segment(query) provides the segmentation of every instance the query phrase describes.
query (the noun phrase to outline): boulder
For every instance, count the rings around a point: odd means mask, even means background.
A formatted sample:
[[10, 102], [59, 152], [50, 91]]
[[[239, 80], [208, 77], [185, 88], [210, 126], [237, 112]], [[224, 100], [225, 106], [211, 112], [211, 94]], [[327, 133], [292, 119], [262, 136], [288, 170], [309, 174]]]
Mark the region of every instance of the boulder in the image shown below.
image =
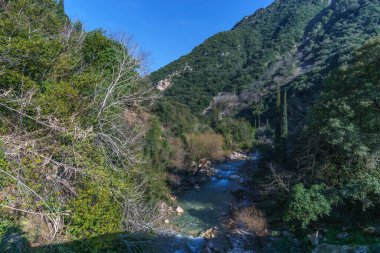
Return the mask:
[[239, 152], [235, 151], [233, 152], [229, 155], [228, 156], [227, 158], [230, 160], [247, 160], [249, 158], [246, 154]]
[[206, 230], [203, 234], [202, 236], [207, 239], [209, 239], [214, 238], [216, 234], [216, 230], [213, 228], [209, 228], [211, 229]]
[[184, 211], [179, 205], [176, 209], [177, 214], [183, 214], [184, 212]]

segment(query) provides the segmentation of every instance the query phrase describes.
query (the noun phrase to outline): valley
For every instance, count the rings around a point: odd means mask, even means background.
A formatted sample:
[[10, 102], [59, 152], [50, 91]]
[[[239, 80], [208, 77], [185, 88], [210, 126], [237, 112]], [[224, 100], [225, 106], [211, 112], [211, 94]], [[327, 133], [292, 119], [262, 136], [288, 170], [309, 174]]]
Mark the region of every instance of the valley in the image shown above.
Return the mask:
[[[151, 73], [146, 73], [147, 54], [127, 35], [100, 29], [88, 30], [81, 21], [69, 18], [64, 0], [0, 0], [0, 252], [9, 253], [87, 252], [238, 253], [365, 253], [380, 252], [380, 2], [376, 0], [274, 0], [269, 6], [244, 17], [230, 29], [211, 36], [189, 53]], [[139, 10], [146, 18], [163, 10], [155, 10], [154, 14]], [[111, 2], [103, 9], [116, 13]], [[145, 1], [128, 6], [136, 8], [143, 4], [154, 5]], [[165, 38], [161, 35], [156, 37], [157, 47]], [[107, 17], [112, 21], [120, 22], [116, 15]], [[149, 29], [141, 29], [141, 33], [154, 33]], [[183, 27], [193, 23], [181, 21]]]

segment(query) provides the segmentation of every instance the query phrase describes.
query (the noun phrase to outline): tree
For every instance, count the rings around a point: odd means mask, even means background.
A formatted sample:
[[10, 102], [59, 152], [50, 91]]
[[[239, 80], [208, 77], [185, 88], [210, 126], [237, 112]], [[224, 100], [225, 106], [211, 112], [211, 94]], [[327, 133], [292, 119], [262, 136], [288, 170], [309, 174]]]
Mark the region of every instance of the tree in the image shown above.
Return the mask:
[[325, 185], [312, 185], [309, 189], [305, 188], [303, 184], [298, 184], [293, 187], [291, 195], [291, 199], [285, 219], [286, 221], [296, 225], [304, 229], [312, 222], [317, 220], [322, 217], [330, 214], [332, 207], [333, 201], [327, 198], [325, 194]]
[[264, 105], [262, 101], [262, 100], [261, 96], [260, 99], [258, 103], [253, 106], [253, 111], [255, 118], [256, 116], [255, 122], [259, 123], [257, 127], [255, 123], [255, 127], [261, 128], [261, 116], [267, 109]]
[[58, 11], [59, 15], [64, 16], [65, 16], [64, 0], [59, 0], [58, 5]]
[[287, 139], [288, 137], [288, 111], [287, 94], [287, 90], [285, 90], [284, 94], [283, 117], [283, 138]]
[[276, 103], [276, 119], [275, 138], [275, 148], [277, 152], [281, 152], [281, 93], [280, 86], [281, 85], [277, 84]]
[[161, 128], [157, 119], [152, 119], [150, 128], [146, 134], [145, 141], [144, 150], [144, 154], [149, 158], [151, 163], [153, 167], [158, 167], [166, 162], [168, 148], [168, 146], [163, 137], [163, 134]]
[[285, 164], [287, 161], [287, 157], [288, 149], [287, 151], [288, 145], [288, 110], [287, 95], [287, 91], [286, 88], [284, 93], [283, 112], [283, 124], [282, 143], [283, 161]]
[[205, 165], [208, 159], [216, 160], [220, 160], [224, 155], [223, 147], [224, 143], [224, 139], [221, 135], [210, 133], [205, 133], [203, 134], [190, 134], [187, 139], [190, 159], [198, 163], [203, 159], [205, 161], [199, 166], [198, 166], [196, 174], [198, 174]]

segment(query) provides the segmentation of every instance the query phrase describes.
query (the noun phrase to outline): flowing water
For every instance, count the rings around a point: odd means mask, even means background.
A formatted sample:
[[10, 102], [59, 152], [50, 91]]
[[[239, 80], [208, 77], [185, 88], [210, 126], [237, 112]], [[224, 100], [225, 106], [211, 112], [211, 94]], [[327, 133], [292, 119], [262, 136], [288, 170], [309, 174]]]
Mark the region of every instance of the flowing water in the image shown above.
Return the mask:
[[[173, 224], [177, 226], [179, 230], [178, 241], [187, 244], [187, 250], [181, 249], [173, 252], [200, 252], [200, 248], [202, 247], [204, 240], [202, 237], [196, 237], [210, 228], [220, 227], [222, 217], [230, 212], [230, 205], [236, 202], [235, 196], [230, 192], [235, 188], [239, 187], [243, 180], [240, 174], [240, 170], [247, 161], [228, 161], [216, 165], [215, 167], [216, 171], [215, 176], [211, 178], [211, 181], [199, 187], [199, 189], [195, 189], [185, 193], [177, 198], [180, 206], [184, 209], [184, 214], [173, 219]], [[251, 159], [255, 160], [259, 157], [255, 153]]]

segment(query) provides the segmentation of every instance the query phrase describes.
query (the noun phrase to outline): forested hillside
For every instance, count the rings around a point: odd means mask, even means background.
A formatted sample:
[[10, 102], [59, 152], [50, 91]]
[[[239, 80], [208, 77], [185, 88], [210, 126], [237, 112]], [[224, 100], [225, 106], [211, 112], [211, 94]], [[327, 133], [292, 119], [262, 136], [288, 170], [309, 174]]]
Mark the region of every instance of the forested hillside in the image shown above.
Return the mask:
[[[151, 74], [151, 79], [155, 82], [166, 79], [170, 81], [171, 87], [164, 91], [164, 95], [186, 105], [195, 113], [200, 113], [210, 105], [213, 97], [222, 92], [230, 92], [238, 95], [239, 106], [233, 105], [234, 111], [245, 110], [245, 115], [250, 114], [253, 107], [257, 108], [268, 95], [273, 94], [277, 83], [289, 86], [291, 114], [295, 116], [304, 115], [305, 110], [318, 92], [322, 80], [330, 70], [346, 62], [351, 58], [353, 50], [361, 45], [367, 40], [379, 33], [380, 5], [378, 1], [343, 0], [325, 1], [276, 1], [267, 8], [257, 11], [254, 15], [246, 17], [231, 30], [215, 35], [196, 48], [189, 54]], [[230, 104], [227, 99], [220, 104]], [[269, 106], [274, 109], [274, 102]]]

